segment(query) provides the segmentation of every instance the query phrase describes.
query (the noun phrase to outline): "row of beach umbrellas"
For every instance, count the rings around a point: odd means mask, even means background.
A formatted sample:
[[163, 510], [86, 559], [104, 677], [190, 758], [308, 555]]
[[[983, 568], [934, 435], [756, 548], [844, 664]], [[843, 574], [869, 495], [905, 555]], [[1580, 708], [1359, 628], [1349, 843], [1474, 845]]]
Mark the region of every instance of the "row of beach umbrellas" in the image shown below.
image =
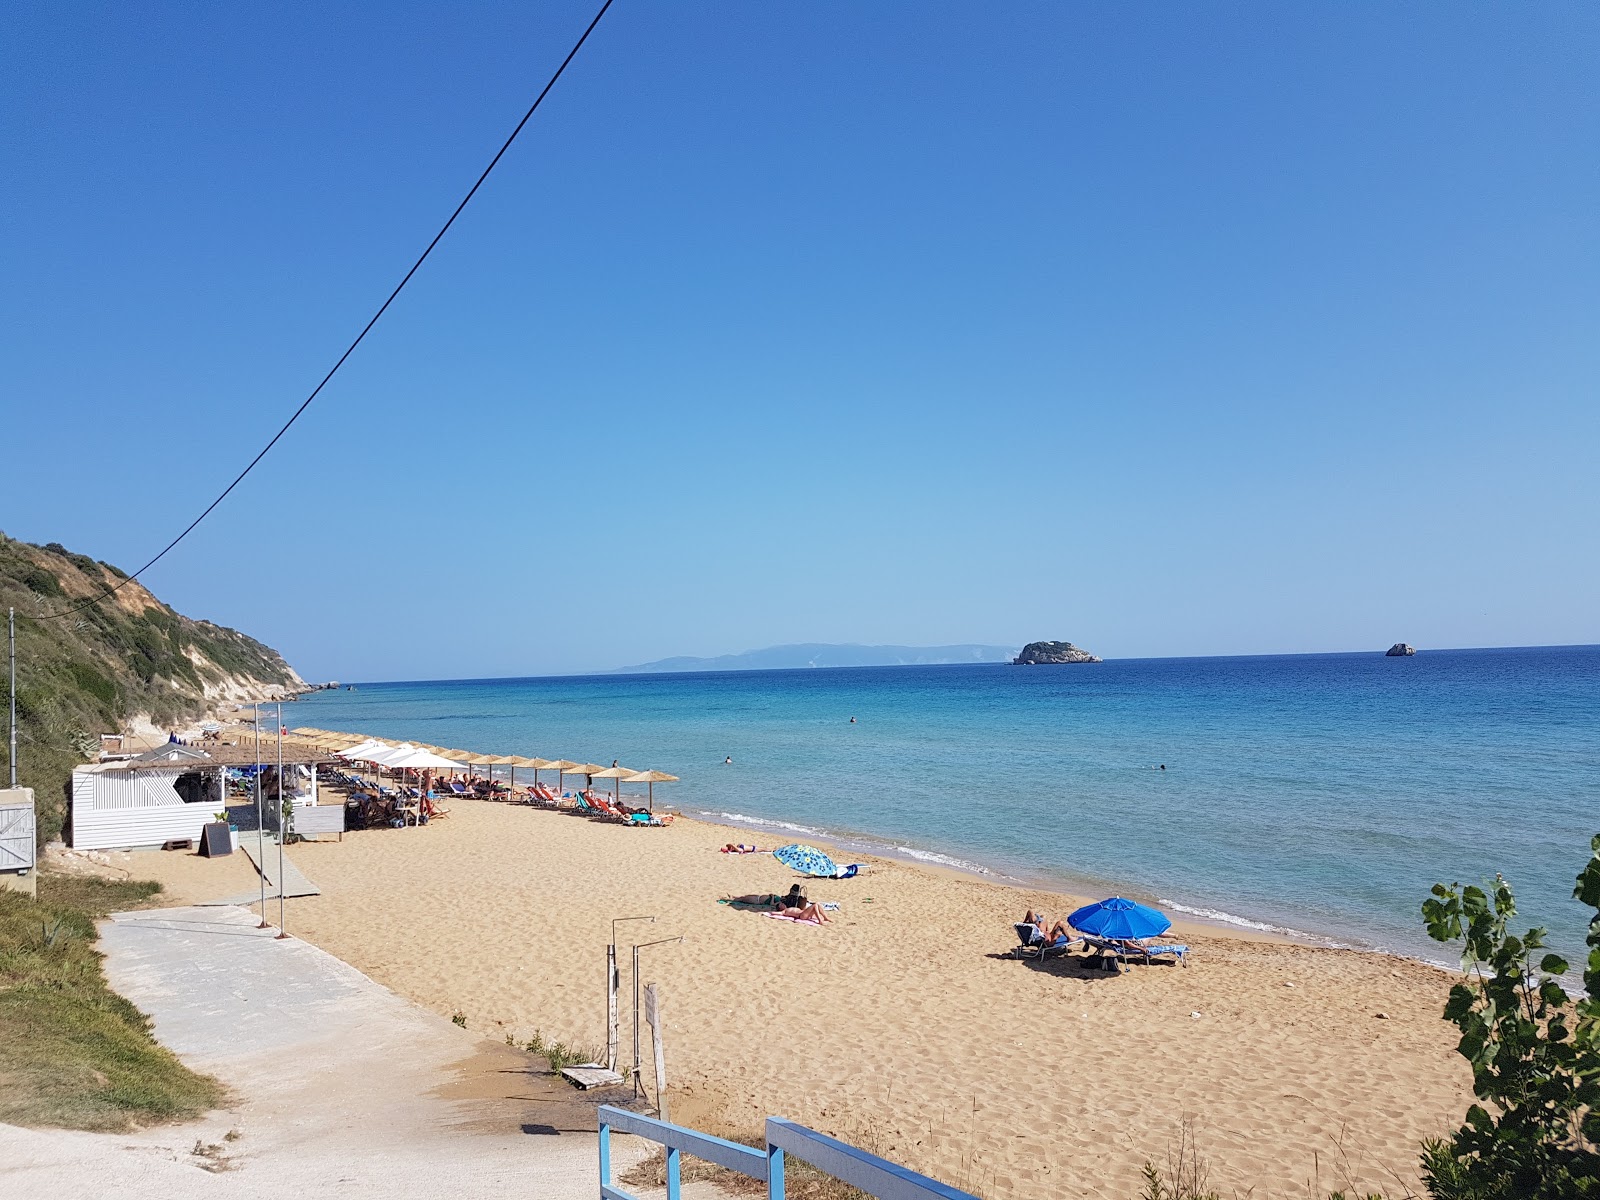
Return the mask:
[[553, 769], [558, 772], [558, 791], [563, 784], [565, 774], [581, 774], [593, 779], [612, 779], [614, 797], [620, 798], [620, 783], [646, 784], [649, 810], [653, 812], [653, 787], [655, 782], [677, 782], [679, 777], [655, 770], [639, 771], [621, 766], [605, 767], [599, 764], [511, 755], [487, 755], [474, 752], [406, 742], [392, 743], [357, 735], [304, 727], [290, 731], [290, 738], [332, 750], [339, 757], [349, 760], [370, 762], [388, 769], [459, 770], [470, 767], [488, 767], [492, 778], [496, 767], [508, 767], [511, 786], [515, 789], [517, 768], [532, 769], [536, 785], [539, 771]]

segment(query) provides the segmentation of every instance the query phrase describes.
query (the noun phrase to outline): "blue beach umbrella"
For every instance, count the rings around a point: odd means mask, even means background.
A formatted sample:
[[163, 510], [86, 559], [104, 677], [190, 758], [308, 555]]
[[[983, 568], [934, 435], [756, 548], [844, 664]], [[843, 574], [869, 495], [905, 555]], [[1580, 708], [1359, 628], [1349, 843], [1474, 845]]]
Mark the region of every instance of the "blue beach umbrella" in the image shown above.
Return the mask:
[[1157, 936], [1166, 932], [1171, 926], [1171, 920], [1157, 910], [1121, 897], [1114, 897], [1079, 908], [1068, 917], [1068, 924], [1081, 933], [1112, 939], [1139, 939]]
[[833, 860], [826, 854], [814, 847], [802, 844], [789, 844], [773, 851], [774, 858], [785, 865], [803, 874], [821, 877], [834, 877], [838, 869]]

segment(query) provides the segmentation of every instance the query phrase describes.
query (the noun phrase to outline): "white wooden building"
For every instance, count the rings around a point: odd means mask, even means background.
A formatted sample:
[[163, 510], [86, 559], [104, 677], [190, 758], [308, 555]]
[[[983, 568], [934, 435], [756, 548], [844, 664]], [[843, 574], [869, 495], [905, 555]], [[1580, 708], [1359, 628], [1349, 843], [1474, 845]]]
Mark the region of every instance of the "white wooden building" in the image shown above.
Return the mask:
[[[187, 838], [199, 841], [202, 828], [227, 806], [226, 769], [254, 764], [255, 758], [240, 748], [221, 746], [206, 750], [191, 746], [167, 745], [131, 760], [97, 763], [76, 768], [73, 773], [70, 824], [71, 845], [77, 850], [158, 847], [171, 840]], [[317, 802], [316, 761], [298, 751], [285, 755], [285, 767], [301, 768], [285, 774], [286, 790], [300, 806]], [[276, 769], [276, 753], [269, 759], [264, 754], [262, 765]]]

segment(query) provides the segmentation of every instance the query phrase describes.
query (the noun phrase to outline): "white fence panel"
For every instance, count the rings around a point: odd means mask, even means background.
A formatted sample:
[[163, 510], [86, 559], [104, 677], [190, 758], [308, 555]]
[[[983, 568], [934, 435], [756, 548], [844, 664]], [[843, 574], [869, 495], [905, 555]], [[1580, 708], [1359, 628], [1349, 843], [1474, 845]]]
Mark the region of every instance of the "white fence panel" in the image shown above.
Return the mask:
[[342, 803], [310, 806], [296, 806], [293, 815], [293, 833], [305, 836], [336, 833], [342, 835], [345, 829], [345, 807]]
[[25, 805], [0, 805], [0, 871], [32, 870], [35, 860], [35, 818], [32, 802]]

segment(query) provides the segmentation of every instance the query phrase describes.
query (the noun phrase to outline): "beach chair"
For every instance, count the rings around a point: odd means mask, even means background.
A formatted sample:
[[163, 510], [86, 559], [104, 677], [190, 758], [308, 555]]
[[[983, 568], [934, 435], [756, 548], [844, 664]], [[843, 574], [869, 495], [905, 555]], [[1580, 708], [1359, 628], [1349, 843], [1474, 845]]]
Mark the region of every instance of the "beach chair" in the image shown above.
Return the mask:
[[635, 823], [633, 819], [635, 815], [630, 811], [615, 805], [609, 800], [602, 796], [591, 796], [591, 802], [595, 804], [607, 818], [625, 824]]
[[450, 813], [450, 809], [434, 801], [434, 793], [430, 792], [420, 803], [422, 823], [435, 818], [447, 817]]
[[1047, 941], [1044, 932], [1037, 926], [1024, 922], [1016, 922], [1013, 927], [1019, 939], [1019, 945], [1013, 948], [1012, 955], [1018, 958], [1034, 958], [1040, 960], [1064, 955], [1084, 942], [1084, 938], [1069, 938], [1062, 934], [1053, 940]]
[[647, 827], [664, 827], [670, 824], [673, 818], [671, 813], [659, 816], [649, 813], [635, 813], [627, 814], [626, 821], [631, 825]]
[[1140, 962], [1147, 965], [1164, 959], [1186, 966], [1187, 945], [1171, 943], [1157, 943], [1149, 944], [1136, 941], [1121, 941], [1090, 936], [1083, 939], [1086, 946], [1096, 951], [1104, 968], [1110, 970], [1123, 971], [1129, 962]]
[[1044, 931], [1036, 925], [1024, 921], [1014, 922], [1013, 927], [1019, 940], [1019, 944], [1011, 950], [1014, 957], [1023, 957], [1023, 952], [1033, 948], [1043, 943], [1045, 939]]

